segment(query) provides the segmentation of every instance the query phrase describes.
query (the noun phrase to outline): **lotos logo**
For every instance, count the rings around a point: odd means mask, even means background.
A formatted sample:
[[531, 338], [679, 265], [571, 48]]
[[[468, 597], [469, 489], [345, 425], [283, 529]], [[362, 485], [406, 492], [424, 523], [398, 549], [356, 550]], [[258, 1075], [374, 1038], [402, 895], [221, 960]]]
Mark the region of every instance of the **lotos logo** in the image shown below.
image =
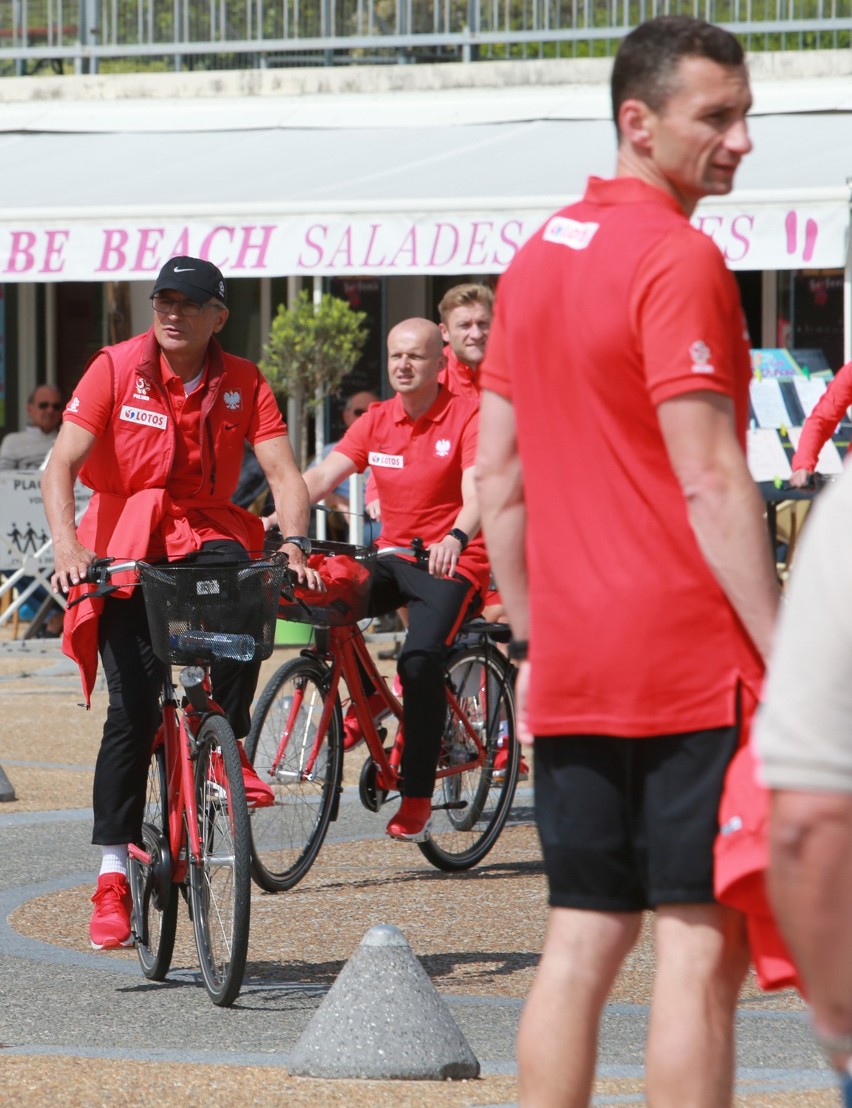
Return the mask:
[[168, 418], [166, 414], [162, 412], [156, 412], [143, 409], [133, 408], [127, 405], [123, 405], [120, 412], [120, 419], [132, 423], [148, 426], [162, 430], [166, 428], [168, 424]]
[[371, 451], [368, 455], [368, 461], [370, 466], [375, 466], [394, 469], [404, 469], [404, 459], [402, 455], [394, 455]]
[[559, 216], [554, 216], [548, 223], [543, 234], [544, 241], [560, 244], [575, 250], [583, 250], [589, 245], [599, 228], [599, 224], [594, 222], [582, 222]]

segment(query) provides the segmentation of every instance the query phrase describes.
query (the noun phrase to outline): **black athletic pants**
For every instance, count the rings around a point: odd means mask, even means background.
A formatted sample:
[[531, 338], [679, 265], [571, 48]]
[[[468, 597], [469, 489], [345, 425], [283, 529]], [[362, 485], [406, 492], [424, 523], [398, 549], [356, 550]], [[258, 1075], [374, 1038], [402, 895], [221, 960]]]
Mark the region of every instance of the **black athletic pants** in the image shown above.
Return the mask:
[[397, 667], [403, 690], [405, 742], [402, 766], [402, 795], [421, 798], [432, 796], [447, 708], [444, 686], [444, 662], [458, 627], [474, 601], [478, 607], [479, 593], [468, 580], [458, 575], [452, 579], [432, 577], [421, 567], [394, 555], [377, 560], [371, 595], [370, 610], [372, 615], [383, 615], [405, 605], [408, 609], [409, 628]]
[[[93, 783], [94, 824], [92, 842], [101, 846], [139, 841], [151, 748], [160, 720], [159, 699], [164, 667], [152, 651], [142, 589], [137, 587], [127, 599], [106, 598], [99, 622], [99, 649], [108, 692], [108, 707]], [[240, 663], [220, 660], [211, 667], [213, 695], [229, 719], [238, 738], [247, 735], [250, 724], [250, 708], [258, 680], [260, 662]], [[245, 549], [234, 541], [206, 542], [200, 551], [184, 561], [212, 563], [247, 559]]]

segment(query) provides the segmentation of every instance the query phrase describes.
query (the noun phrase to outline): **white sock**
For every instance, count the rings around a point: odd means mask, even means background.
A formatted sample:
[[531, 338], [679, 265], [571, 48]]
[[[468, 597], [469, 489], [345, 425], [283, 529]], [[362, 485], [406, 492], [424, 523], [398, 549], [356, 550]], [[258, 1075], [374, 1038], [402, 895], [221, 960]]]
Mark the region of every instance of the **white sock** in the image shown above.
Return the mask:
[[108, 873], [119, 873], [126, 876], [127, 868], [128, 849], [126, 844], [120, 844], [116, 845], [102, 846], [102, 861], [100, 871], [101, 875]]

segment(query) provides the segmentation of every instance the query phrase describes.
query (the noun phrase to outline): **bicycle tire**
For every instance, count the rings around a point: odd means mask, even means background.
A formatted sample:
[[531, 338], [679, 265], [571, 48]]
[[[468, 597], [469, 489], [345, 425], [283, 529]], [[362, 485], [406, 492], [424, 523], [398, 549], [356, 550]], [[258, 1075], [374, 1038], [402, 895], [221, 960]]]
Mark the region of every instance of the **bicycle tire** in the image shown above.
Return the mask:
[[142, 846], [151, 857], [151, 864], [146, 864], [131, 856], [128, 862], [128, 878], [133, 899], [132, 918], [137, 954], [144, 975], [150, 980], [163, 981], [170, 967], [175, 943], [178, 903], [177, 889], [172, 882], [172, 870], [169, 843], [167, 791], [164, 748], [160, 745], [153, 749], [149, 765], [148, 780], [142, 830]]
[[[273, 893], [290, 889], [304, 877], [317, 857], [339, 799], [343, 763], [342, 716], [339, 701], [335, 703], [325, 736], [315, 750], [316, 731], [327, 696], [325, 669], [311, 658], [299, 657], [284, 664], [273, 674], [258, 700], [245, 750], [260, 777], [271, 786], [275, 794], [275, 805], [251, 812], [252, 877], [261, 888]], [[289, 721], [291, 731], [275, 774], [270, 771], [278, 756], [281, 738]], [[294, 696], [299, 696], [295, 718], [290, 721]]]
[[224, 716], [216, 714], [205, 718], [196, 737], [195, 796], [198, 813], [199, 858], [191, 858], [188, 873], [191, 912], [197, 952], [205, 986], [214, 1004], [223, 1007], [230, 1005], [240, 991], [246, 966], [250, 917], [250, 841], [249, 822], [239, 750], [232, 728]]
[[[475, 764], [477, 749], [454, 710], [448, 706], [447, 720], [442, 741], [439, 769], [459, 765], [459, 772], [437, 779], [433, 796], [429, 839], [418, 844], [423, 855], [436, 867], [446, 871], [467, 870], [482, 860], [493, 847], [509, 815], [518, 778], [520, 752], [515, 733], [514, 702], [509, 665], [498, 652], [475, 646], [465, 646], [453, 652], [446, 665], [446, 678], [467, 718], [486, 750], [483, 764]], [[506, 750], [506, 762], [499, 775], [495, 775], [494, 762], [500, 749]]]

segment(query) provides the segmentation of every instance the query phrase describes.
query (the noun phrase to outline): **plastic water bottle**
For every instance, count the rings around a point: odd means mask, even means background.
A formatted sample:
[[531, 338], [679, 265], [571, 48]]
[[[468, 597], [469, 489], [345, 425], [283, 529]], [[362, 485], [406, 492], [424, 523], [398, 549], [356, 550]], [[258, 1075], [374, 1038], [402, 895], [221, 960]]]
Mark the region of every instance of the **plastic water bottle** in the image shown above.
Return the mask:
[[256, 643], [252, 635], [212, 632], [191, 629], [169, 637], [171, 649], [190, 654], [197, 653], [244, 662], [251, 661], [255, 655]]

